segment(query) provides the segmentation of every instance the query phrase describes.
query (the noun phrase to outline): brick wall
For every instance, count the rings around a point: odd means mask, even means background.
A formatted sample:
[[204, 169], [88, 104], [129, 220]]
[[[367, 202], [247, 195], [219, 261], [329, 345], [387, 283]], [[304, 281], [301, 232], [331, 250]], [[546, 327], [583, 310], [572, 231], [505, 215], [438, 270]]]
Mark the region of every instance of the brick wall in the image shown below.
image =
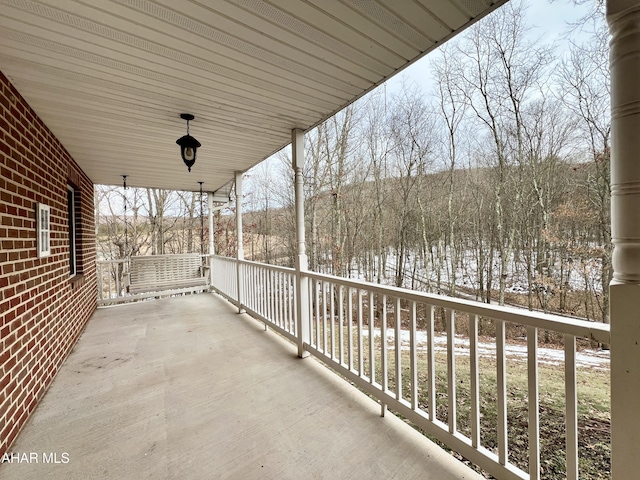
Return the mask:
[[[96, 307], [95, 250], [93, 184], [4, 75], [0, 71], [0, 315], [0, 456], [8, 449], [52, 381]], [[51, 256], [37, 258], [35, 210], [36, 202], [46, 203], [51, 209]], [[67, 184], [72, 185], [79, 194], [76, 200], [76, 220], [79, 275], [70, 278], [69, 261], [69, 237], [67, 195]]]

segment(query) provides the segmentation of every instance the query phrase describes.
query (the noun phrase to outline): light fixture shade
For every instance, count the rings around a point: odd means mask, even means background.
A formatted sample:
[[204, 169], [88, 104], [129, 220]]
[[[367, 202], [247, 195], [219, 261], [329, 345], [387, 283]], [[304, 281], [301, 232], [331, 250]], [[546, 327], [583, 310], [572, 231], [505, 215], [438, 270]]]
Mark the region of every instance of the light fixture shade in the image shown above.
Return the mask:
[[201, 147], [201, 143], [191, 136], [187, 134], [178, 139], [176, 142], [180, 147], [181, 151], [181, 156], [184, 162], [187, 166], [190, 173], [191, 167], [195, 164], [196, 158], [197, 148]]
[[189, 135], [189, 121], [193, 120], [194, 116], [188, 113], [184, 113], [179, 116], [183, 119], [187, 121], [187, 134], [176, 141], [176, 143], [181, 147], [181, 156], [184, 162], [187, 166], [190, 173], [191, 167], [195, 164], [197, 148], [202, 145], [195, 138]]

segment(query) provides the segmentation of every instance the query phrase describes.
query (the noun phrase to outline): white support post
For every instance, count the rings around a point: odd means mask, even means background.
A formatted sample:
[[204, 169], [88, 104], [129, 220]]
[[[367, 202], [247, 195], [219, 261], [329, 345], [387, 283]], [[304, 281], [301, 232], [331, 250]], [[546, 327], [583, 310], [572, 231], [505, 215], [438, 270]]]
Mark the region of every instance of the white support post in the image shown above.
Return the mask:
[[208, 263], [209, 267], [209, 284], [211, 288], [214, 284], [213, 273], [212, 263], [213, 264], [211, 256], [215, 254], [215, 247], [214, 236], [215, 232], [214, 217], [213, 196], [213, 192], [207, 192], [208, 216], [209, 242], [209, 259]]
[[637, 451], [640, 440], [640, 340], [640, 243], [640, 87], [638, 80], [640, 76], [640, 0], [607, 0], [607, 19], [612, 37], [610, 44], [612, 147], [611, 154], [611, 230], [614, 249], [612, 258], [613, 280], [610, 289], [611, 355], [611, 389], [612, 479], [617, 480], [636, 478], [640, 469], [640, 456]]
[[214, 237], [215, 233], [214, 216], [213, 196], [213, 192], [208, 192], [207, 196], [208, 208], [208, 217], [209, 239], [209, 255], [215, 255], [215, 241]]
[[242, 180], [243, 176], [242, 172], [235, 172], [235, 184], [236, 206], [236, 224], [237, 246], [237, 258], [239, 261], [237, 265], [237, 291], [238, 313], [242, 313], [244, 311], [242, 307], [243, 269], [240, 260], [244, 259], [243, 239], [242, 206]]
[[304, 132], [300, 129], [293, 129], [292, 134], [292, 151], [295, 187], [296, 236], [297, 240], [297, 259], [296, 263], [297, 293], [296, 317], [297, 327], [298, 356], [303, 359], [310, 354], [304, 348], [305, 343], [310, 343], [309, 312], [309, 286], [308, 278], [304, 274], [308, 269], [308, 259], [306, 253], [304, 207], [304, 178], [303, 174], [304, 164]]

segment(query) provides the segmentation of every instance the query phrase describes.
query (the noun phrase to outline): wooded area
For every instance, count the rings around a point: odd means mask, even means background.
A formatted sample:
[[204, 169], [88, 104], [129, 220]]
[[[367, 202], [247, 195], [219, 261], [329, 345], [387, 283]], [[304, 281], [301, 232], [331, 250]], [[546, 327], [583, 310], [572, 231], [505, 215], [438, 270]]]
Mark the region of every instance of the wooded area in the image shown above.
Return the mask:
[[[433, 292], [525, 306], [607, 321], [609, 284], [611, 277], [609, 147], [610, 143], [608, 37], [597, 1], [592, 14], [572, 30], [576, 37], [567, 51], [559, 52], [528, 28], [525, 2], [511, 1], [430, 56], [435, 88], [429, 92], [408, 81], [395, 90], [382, 85], [306, 135], [305, 195], [309, 263], [312, 270]], [[206, 216], [206, 200], [190, 193], [135, 189], [99, 189], [97, 195], [99, 250], [105, 258], [122, 258], [130, 254], [195, 252], [208, 251], [207, 225], [201, 233], [201, 212]], [[292, 168], [287, 150], [247, 172], [245, 186], [245, 257], [293, 267], [295, 256]], [[216, 215], [216, 252], [233, 256], [236, 250], [232, 207]], [[124, 216], [122, 199], [126, 194], [128, 209]]]

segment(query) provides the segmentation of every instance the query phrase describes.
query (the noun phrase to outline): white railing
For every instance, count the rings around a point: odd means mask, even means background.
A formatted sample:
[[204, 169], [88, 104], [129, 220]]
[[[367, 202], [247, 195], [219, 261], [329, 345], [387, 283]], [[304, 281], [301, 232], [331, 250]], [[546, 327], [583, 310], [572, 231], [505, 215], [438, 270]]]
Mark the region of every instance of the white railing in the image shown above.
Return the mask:
[[240, 304], [238, 300], [238, 264], [237, 260], [224, 257], [213, 256], [211, 260], [212, 276], [212, 286], [240, 308], [268, 324], [285, 336], [295, 342], [297, 337], [296, 320], [296, 279], [295, 270], [287, 268], [246, 261], [240, 263], [240, 277], [244, 280], [240, 286]]
[[120, 259], [118, 260], [111, 260], [97, 261], [97, 275], [98, 297], [98, 304], [100, 305], [126, 297], [126, 275], [128, 271], [128, 259]]
[[[557, 432], [566, 437], [566, 479], [578, 479], [578, 415], [576, 365], [576, 339], [586, 339], [605, 344], [610, 342], [609, 325], [406, 290], [304, 271], [305, 282], [298, 283], [295, 270], [221, 257], [212, 257], [212, 287], [222, 293], [238, 306], [284, 334], [296, 343], [302, 341], [304, 349], [380, 401], [383, 416], [387, 406], [496, 477], [503, 479], [540, 479], [539, 361], [538, 331], [552, 332], [564, 338], [565, 432]], [[526, 337], [528, 434], [528, 472], [509, 462], [509, 455], [506, 328], [520, 328]], [[481, 424], [481, 367], [478, 336], [481, 323], [484, 327], [491, 324], [495, 338], [495, 397], [497, 401], [496, 444], [484, 445]], [[437, 379], [436, 367], [441, 359], [436, 354], [436, 324], [442, 324], [446, 337], [446, 383]], [[308, 304], [300, 310], [309, 328], [297, 329], [296, 304], [298, 285], [308, 285]], [[468, 335], [468, 352], [460, 353], [456, 346], [456, 323], [465, 323]], [[469, 403], [462, 406], [457, 395], [457, 385], [463, 381], [469, 384]], [[469, 424], [459, 429], [460, 408], [467, 409]], [[468, 365], [463, 378], [456, 368], [462, 356]], [[297, 330], [308, 331], [308, 338], [300, 340]], [[238, 298], [238, 282], [241, 286]]]
[[216, 256], [211, 256], [210, 262], [211, 270], [211, 284], [216, 286], [216, 290], [223, 295], [234, 304], [238, 305], [238, 277], [237, 260], [231, 258]]

